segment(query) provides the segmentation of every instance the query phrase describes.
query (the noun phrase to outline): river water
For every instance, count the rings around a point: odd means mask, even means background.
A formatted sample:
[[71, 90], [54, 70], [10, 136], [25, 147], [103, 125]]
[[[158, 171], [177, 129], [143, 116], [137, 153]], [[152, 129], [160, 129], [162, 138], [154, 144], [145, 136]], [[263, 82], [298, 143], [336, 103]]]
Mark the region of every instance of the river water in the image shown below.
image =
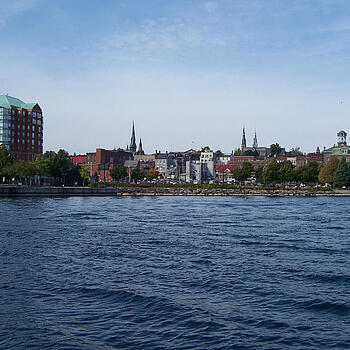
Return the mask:
[[67, 198], [21, 198], [0, 200], [0, 349], [350, 349], [350, 200], [345, 198], [186, 197], [124, 198], [71, 197]]

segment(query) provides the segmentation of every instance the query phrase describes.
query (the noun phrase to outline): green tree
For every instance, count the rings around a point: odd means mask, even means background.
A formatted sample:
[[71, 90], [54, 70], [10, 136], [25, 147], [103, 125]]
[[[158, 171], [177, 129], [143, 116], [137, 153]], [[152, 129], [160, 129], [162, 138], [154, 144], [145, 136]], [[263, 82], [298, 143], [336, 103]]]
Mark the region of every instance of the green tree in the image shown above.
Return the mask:
[[127, 170], [125, 166], [117, 164], [119, 165], [115, 165], [110, 171], [110, 175], [113, 179], [115, 181], [119, 181], [127, 177]]
[[312, 183], [317, 183], [318, 181], [318, 177], [320, 169], [319, 165], [316, 161], [312, 161], [301, 167], [297, 170], [297, 180], [301, 181], [301, 182], [309, 184]]
[[48, 175], [49, 171], [49, 164], [48, 160], [41, 155], [37, 155], [35, 159], [35, 160], [32, 161], [32, 165], [34, 170], [34, 175], [37, 175], [39, 178], [39, 183], [41, 183], [41, 177], [45, 175]]
[[277, 156], [281, 153], [282, 149], [282, 147], [277, 143], [273, 144], [271, 144], [270, 147], [270, 156]]
[[144, 175], [141, 171], [139, 167], [138, 166], [132, 170], [131, 175], [132, 180], [136, 182], [137, 181], [143, 179]]
[[280, 182], [281, 180], [281, 178], [280, 167], [276, 159], [273, 159], [268, 165], [265, 170], [263, 176], [264, 183], [268, 184], [270, 183], [275, 184]]
[[300, 147], [294, 147], [296, 148], [292, 148], [291, 151], [287, 152], [287, 155], [291, 157], [298, 156], [300, 156], [304, 154], [300, 151]]
[[254, 169], [251, 163], [245, 162], [243, 164], [241, 168], [237, 168], [233, 170], [232, 169], [232, 174], [235, 179], [236, 180], [242, 182], [242, 181], [246, 181], [251, 175]]
[[20, 179], [26, 184], [30, 182], [31, 184], [31, 179], [35, 174], [35, 170], [33, 165], [32, 162], [27, 162], [23, 160], [19, 160], [6, 167], [6, 172], [7, 172], [9, 176], [16, 178], [17, 180]]
[[264, 169], [261, 165], [261, 167], [259, 167], [255, 170], [255, 174], [256, 182], [261, 184], [262, 182], [263, 184], [263, 177]]
[[324, 184], [327, 183], [333, 185], [334, 176], [338, 168], [339, 164], [339, 159], [335, 156], [331, 156], [329, 160], [320, 170], [318, 178], [319, 182]]
[[149, 170], [145, 175], [145, 176], [147, 179], [148, 180], [152, 180], [158, 177], [159, 176], [159, 172], [155, 169], [153, 168]]
[[293, 168], [293, 166], [291, 162], [289, 161], [287, 161], [280, 164], [279, 165], [280, 178], [281, 182], [291, 182], [295, 181], [296, 177], [296, 174]]
[[80, 171], [80, 175], [83, 180], [83, 186], [85, 186], [85, 180], [87, 180], [90, 176], [90, 174], [89, 169], [87, 165], [83, 164], [84, 165], [81, 165]]
[[71, 163], [69, 159], [68, 154], [67, 152], [63, 150], [59, 150], [58, 153], [52, 152], [54, 151], [49, 151], [44, 154], [44, 158], [48, 160], [48, 165], [49, 175], [53, 177], [55, 181], [57, 178], [61, 180], [64, 176], [66, 176], [71, 167]]
[[252, 163], [244, 162], [242, 166], [242, 173], [243, 181], [246, 181], [251, 175], [254, 170]]
[[12, 164], [12, 160], [8, 151], [4, 145], [0, 145], [0, 176], [3, 177], [7, 177], [8, 175], [8, 167]]
[[339, 165], [336, 172], [334, 176], [334, 187], [340, 188], [344, 186], [348, 187], [349, 185], [350, 187], [350, 170], [349, 166], [346, 161], [345, 157], [343, 157], [339, 164]]

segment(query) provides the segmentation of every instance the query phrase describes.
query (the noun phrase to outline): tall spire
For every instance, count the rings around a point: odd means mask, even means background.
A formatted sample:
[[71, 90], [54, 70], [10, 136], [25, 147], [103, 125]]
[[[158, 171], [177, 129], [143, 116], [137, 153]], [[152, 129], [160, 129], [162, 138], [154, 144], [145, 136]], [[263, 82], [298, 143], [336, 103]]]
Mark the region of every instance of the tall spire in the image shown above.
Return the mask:
[[242, 152], [244, 147], [245, 149], [246, 147], [246, 140], [245, 131], [245, 127], [243, 127], [242, 139], [241, 148]]
[[143, 150], [141, 138], [140, 139], [138, 149], [137, 154], [144, 154], [144, 151]]
[[253, 147], [255, 150], [258, 146], [258, 143], [256, 133], [256, 128], [255, 131], [253, 142]]
[[136, 152], [136, 147], [137, 149], [136, 143], [135, 130], [134, 126], [134, 122], [133, 120], [132, 131], [131, 140], [129, 149], [134, 153]]

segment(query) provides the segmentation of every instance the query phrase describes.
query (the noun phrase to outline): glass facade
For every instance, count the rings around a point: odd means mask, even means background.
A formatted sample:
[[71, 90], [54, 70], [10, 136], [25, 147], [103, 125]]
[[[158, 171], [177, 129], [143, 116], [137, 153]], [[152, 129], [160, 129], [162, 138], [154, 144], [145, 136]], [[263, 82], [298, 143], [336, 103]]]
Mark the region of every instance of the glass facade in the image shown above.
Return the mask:
[[0, 144], [4, 144], [7, 149], [10, 150], [11, 136], [11, 109], [7, 109], [2, 107], [0, 107]]

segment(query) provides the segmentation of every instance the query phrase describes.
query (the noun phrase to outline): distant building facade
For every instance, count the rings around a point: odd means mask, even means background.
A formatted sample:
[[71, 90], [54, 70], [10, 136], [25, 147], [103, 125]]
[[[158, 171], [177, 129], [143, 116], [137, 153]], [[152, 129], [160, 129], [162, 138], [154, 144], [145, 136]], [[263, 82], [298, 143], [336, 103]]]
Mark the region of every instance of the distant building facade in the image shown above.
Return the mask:
[[0, 144], [3, 144], [7, 149], [14, 160], [21, 160], [30, 161], [35, 159], [36, 155], [43, 153], [43, 117], [41, 107], [36, 103], [26, 103], [17, 98], [6, 95], [0, 95]]
[[335, 156], [341, 160], [342, 157], [345, 157], [347, 161], [350, 161], [350, 147], [347, 143], [346, 138], [347, 140], [347, 133], [342, 130], [337, 133], [338, 141], [338, 143], [332, 147], [323, 151], [324, 160], [324, 164], [328, 162], [331, 156]]
[[112, 178], [110, 176], [110, 171], [116, 164], [124, 165], [125, 161], [131, 159], [131, 153], [121, 149], [115, 150], [109, 150], [98, 148], [95, 152], [91, 152], [86, 154], [86, 164], [89, 170], [91, 178], [95, 177], [101, 181], [112, 181]]

